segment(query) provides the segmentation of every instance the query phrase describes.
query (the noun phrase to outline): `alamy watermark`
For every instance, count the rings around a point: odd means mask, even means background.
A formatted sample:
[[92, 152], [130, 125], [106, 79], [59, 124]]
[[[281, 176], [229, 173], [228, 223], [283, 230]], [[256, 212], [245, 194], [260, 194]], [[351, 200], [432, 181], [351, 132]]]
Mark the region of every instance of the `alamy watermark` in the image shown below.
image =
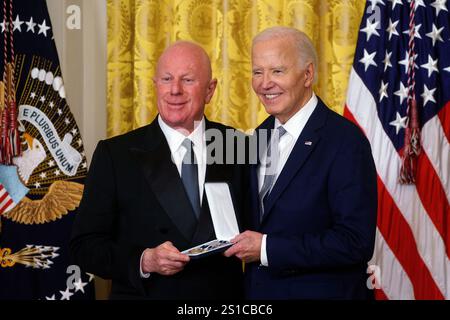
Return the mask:
[[72, 290], [75, 288], [75, 283], [77, 283], [80, 281], [81, 277], [81, 270], [79, 266], [77, 265], [71, 265], [67, 267], [66, 272], [66, 273], [70, 275], [67, 278], [66, 283], [67, 289], [68, 287], [71, 291]]
[[81, 28], [81, 10], [80, 6], [76, 5], [69, 5], [66, 9], [66, 14], [68, 15], [66, 19], [66, 27], [70, 30], [80, 30]]
[[[206, 154], [206, 159], [188, 157], [184, 160], [193, 159], [197, 164], [205, 160], [207, 165], [218, 164], [232, 165], [249, 164], [259, 164], [266, 167], [266, 174], [275, 173], [277, 169], [273, 164], [277, 164], [279, 155], [274, 152], [268, 153], [267, 151], [270, 144], [277, 144], [281, 141], [278, 135], [278, 131], [272, 129], [268, 130], [264, 129], [257, 130], [255, 134], [249, 135], [245, 134], [241, 131], [233, 129], [227, 129], [224, 131], [217, 129], [212, 128], [204, 130], [204, 135], [205, 145], [196, 146], [202, 156]], [[206, 147], [206, 152], [203, 151]]]

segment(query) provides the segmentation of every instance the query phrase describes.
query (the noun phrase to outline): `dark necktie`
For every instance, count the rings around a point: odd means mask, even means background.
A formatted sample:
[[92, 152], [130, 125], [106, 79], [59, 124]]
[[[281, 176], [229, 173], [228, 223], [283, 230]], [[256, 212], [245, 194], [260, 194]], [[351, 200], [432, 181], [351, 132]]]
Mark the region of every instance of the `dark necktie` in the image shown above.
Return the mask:
[[198, 179], [198, 169], [192, 141], [187, 138], [181, 143], [186, 149], [187, 151], [183, 159], [182, 163], [181, 176], [183, 184], [197, 219], [199, 218], [201, 210], [200, 207], [199, 186]]
[[287, 131], [281, 126], [279, 126], [276, 131], [273, 132], [273, 135], [267, 148], [267, 152], [265, 164], [264, 181], [261, 190], [259, 194], [260, 198], [261, 214], [261, 221], [264, 214], [264, 208], [266, 204], [266, 201], [270, 192], [273, 187], [277, 173], [278, 166], [279, 160], [279, 142], [281, 138]]

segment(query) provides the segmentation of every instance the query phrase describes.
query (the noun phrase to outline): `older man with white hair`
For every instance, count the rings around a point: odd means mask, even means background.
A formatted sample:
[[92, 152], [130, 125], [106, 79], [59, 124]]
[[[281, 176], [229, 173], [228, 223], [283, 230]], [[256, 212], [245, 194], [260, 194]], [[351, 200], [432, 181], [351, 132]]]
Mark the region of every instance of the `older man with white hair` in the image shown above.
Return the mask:
[[228, 256], [235, 255], [247, 263], [246, 272], [246, 296], [251, 299], [365, 299], [371, 296], [366, 286], [367, 274], [367, 264], [373, 253], [376, 226], [377, 196], [376, 172], [369, 143], [360, 129], [344, 118], [332, 111], [314, 94], [313, 87], [317, 72], [317, 55], [310, 39], [302, 31], [286, 27], [274, 27], [263, 31], [254, 38], [252, 50], [252, 87], [270, 116], [256, 130], [257, 139], [269, 136], [266, 150], [260, 151], [261, 158], [251, 171], [251, 195], [250, 200], [251, 228], [232, 240], [235, 244], [224, 253]]

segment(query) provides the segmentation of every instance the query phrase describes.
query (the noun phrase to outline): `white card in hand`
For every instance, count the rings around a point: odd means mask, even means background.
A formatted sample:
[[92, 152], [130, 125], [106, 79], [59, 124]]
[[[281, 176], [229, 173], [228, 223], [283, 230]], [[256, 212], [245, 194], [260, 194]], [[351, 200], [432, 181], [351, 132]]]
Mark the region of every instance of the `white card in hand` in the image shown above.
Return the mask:
[[232, 243], [228, 241], [240, 233], [228, 184], [220, 182], [212, 182], [210, 183], [205, 183], [205, 190], [210, 210], [212, 220], [216, 236], [216, 239], [189, 249], [183, 251], [181, 252], [188, 255], [192, 258], [196, 258], [205, 257], [211, 254], [223, 251], [232, 245]]
[[205, 190], [207, 197], [216, 236], [220, 240], [230, 240], [239, 234], [239, 229], [228, 184], [223, 182], [211, 182], [209, 183], [205, 183]]

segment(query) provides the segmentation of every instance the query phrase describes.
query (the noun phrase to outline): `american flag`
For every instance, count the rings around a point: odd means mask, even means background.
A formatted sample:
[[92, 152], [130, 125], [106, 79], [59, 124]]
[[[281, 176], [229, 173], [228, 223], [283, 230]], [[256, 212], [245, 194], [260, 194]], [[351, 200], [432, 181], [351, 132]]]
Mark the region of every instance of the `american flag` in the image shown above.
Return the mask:
[[[362, 19], [353, 67], [351, 71], [344, 115], [359, 125], [370, 141], [378, 175], [378, 210], [377, 233], [374, 256], [370, 263], [377, 277], [376, 297], [380, 299], [450, 299], [450, 116], [450, 27], [449, 4], [447, 0], [371, 0], [366, 3], [365, 13]], [[417, 157], [415, 184], [400, 184], [399, 179], [405, 145], [405, 130], [410, 122], [408, 109], [413, 83], [419, 123], [421, 151]]]
[[4, 186], [0, 182], [0, 215], [14, 207], [15, 203], [14, 202], [10, 195]]

